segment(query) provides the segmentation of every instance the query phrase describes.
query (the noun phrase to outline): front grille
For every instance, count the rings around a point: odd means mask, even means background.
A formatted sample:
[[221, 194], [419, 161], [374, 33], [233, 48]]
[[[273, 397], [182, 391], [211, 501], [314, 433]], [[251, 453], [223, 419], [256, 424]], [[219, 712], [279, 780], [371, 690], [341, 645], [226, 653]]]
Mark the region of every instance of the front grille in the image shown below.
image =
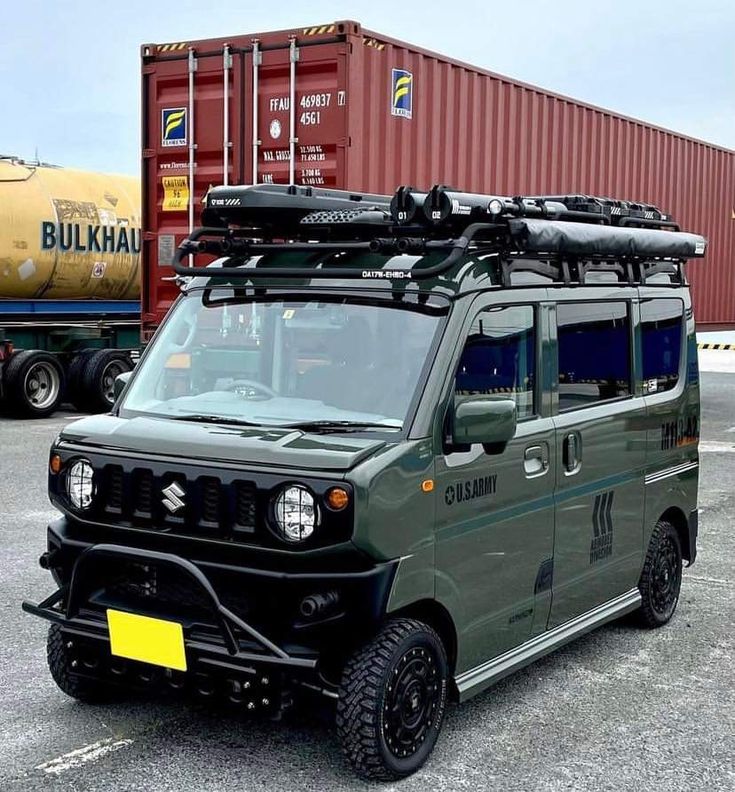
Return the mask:
[[[281, 539], [271, 514], [273, 498], [288, 481], [282, 474], [263, 470], [247, 470], [231, 465], [214, 467], [183, 462], [148, 459], [101, 458], [91, 452], [87, 454], [95, 470], [96, 493], [91, 510], [86, 513], [86, 518], [113, 527], [140, 529], [157, 533], [239, 543], [257, 547], [306, 551], [344, 542], [351, 536], [354, 516], [353, 505], [337, 513], [326, 506], [327, 491], [335, 485], [348, 486], [340, 479], [304, 477], [300, 480], [313, 492], [320, 510], [320, 526], [312, 538], [296, 546]], [[51, 494], [66, 506], [66, 496], [60, 476]]]
[[256, 488], [252, 483], [246, 482], [236, 482], [235, 486], [236, 494], [236, 530], [251, 533], [255, 531], [256, 525]]
[[[114, 517], [116, 523], [129, 527], [152, 528], [188, 535], [225, 539], [233, 539], [240, 535], [248, 535], [252, 538], [257, 534], [259, 512], [258, 490], [254, 482], [238, 480], [228, 481], [215, 476], [203, 476], [189, 481], [185, 475], [168, 473], [158, 474], [153, 469], [136, 467], [126, 472], [120, 465], [106, 465], [102, 476], [97, 499], [102, 516]], [[272, 538], [261, 519], [262, 532], [265, 539]]]
[[151, 519], [153, 510], [152, 502], [153, 488], [153, 476], [152, 471], [145, 469], [136, 469], [133, 473], [133, 494], [134, 511], [138, 516]]
[[107, 503], [108, 507], [111, 511], [118, 512], [122, 511], [123, 499], [123, 471], [122, 467], [115, 465], [110, 465], [107, 469]]

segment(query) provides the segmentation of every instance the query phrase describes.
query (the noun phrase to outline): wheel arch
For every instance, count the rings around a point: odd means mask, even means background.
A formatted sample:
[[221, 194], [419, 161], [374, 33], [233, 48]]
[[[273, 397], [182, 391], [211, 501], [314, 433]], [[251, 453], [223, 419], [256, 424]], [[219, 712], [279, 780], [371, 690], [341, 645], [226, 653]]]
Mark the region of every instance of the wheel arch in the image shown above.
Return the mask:
[[450, 678], [454, 675], [457, 657], [457, 634], [454, 622], [448, 610], [438, 601], [430, 599], [422, 599], [387, 614], [391, 618], [414, 618], [427, 624], [435, 630], [441, 639], [446, 651]]
[[677, 532], [680, 542], [682, 553], [682, 557], [691, 563], [692, 557], [692, 549], [690, 545], [690, 538], [689, 525], [687, 517], [683, 510], [677, 506], [671, 506], [664, 511], [659, 517], [658, 522], [666, 522], [672, 525]]

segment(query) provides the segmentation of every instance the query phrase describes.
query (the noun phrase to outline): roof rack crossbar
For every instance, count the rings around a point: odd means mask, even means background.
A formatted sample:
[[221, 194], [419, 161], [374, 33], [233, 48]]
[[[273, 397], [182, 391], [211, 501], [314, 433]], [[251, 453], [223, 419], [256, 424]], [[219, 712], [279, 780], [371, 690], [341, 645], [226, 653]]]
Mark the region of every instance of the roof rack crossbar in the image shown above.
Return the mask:
[[[451, 269], [465, 253], [476, 235], [486, 230], [497, 231], [497, 225], [483, 223], [476, 223], [468, 226], [462, 236], [451, 240], [428, 240], [424, 243], [427, 249], [446, 249], [450, 252], [440, 261], [429, 267], [404, 270], [398, 269], [342, 267], [336, 268], [296, 267], [246, 267], [242, 266], [200, 267], [188, 267], [182, 263], [183, 258], [196, 250], [197, 242], [205, 235], [227, 238], [227, 229], [215, 228], [197, 228], [177, 249], [173, 264], [175, 272], [182, 277], [198, 276], [212, 278], [264, 279], [268, 278], [285, 279], [295, 278], [322, 279], [365, 279], [374, 278], [424, 280], [436, 277]], [[272, 251], [288, 252], [292, 251], [361, 250], [377, 252], [370, 242], [323, 243], [301, 243], [265, 244], [254, 243], [250, 248], [252, 253]], [[399, 255], [409, 251], [400, 250], [396, 244], [396, 254]]]

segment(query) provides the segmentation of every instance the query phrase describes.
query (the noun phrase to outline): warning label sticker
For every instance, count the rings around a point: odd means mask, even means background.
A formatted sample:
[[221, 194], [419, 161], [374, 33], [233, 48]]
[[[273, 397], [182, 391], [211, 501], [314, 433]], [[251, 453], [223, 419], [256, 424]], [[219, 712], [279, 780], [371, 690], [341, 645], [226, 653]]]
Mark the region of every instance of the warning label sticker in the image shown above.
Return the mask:
[[185, 211], [188, 207], [190, 195], [189, 190], [188, 176], [163, 176], [162, 182], [164, 193], [162, 207], [162, 211]]

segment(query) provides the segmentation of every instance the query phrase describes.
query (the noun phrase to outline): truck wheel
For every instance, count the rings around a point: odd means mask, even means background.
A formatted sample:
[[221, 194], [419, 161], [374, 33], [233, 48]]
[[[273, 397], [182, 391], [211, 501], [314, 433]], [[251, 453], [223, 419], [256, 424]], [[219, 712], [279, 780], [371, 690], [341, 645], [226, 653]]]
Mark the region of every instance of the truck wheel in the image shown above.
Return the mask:
[[74, 663], [78, 662], [71, 654], [73, 648], [68, 645], [72, 640], [64, 636], [59, 625], [53, 623], [49, 628], [47, 644], [47, 656], [48, 666], [52, 677], [58, 686], [66, 695], [87, 703], [93, 703], [108, 700], [113, 697], [112, 686], [101, 679], [97, 679], [92, 676], [80, 676], [73, 671]]
[[13, 354], [4, 371], [5, 397], [7, 408], [17, 416], [34, 417], [46, 417], [52, 414], [60, 405], [63, 393], [64, 379], [63, 367], [55, 356], [46, 352], [35, 350], [25, 350]]
[[431, 627], [414, 619], [397, 619], [388, 622], [371, 642], [354, 653], [344, 668], [337, 702], [336, 725], [343, 752], [357, 773], [366, 779], [391, 780], [408, 776], [423, 765], [435, 745], [443, 720], [446, 703], [448, 667], [446, 653], [440, 638]]
[[643, 569], [638, 586], [642, 597], [642, 603], [639, 613], [640, 620], [647, 628], [657, 628], [667, 623], [673, 615], [678, 603], [682, 579], [682, 553], [680, 540], [676, 530], [669, 522], [659, 521], [655, 527], [650, 541]]
[[119, 374], [132, 370], [133, 366], [128, 353], [116, 350], [98, 350], [89, 356], [86, 361], [81, 378], [81, 399], [87, 411], [97, 413], [110, 411], [114, 403], [114, 381]]
[[67, 369], [65, 401], [71, 403], [77, 411], [82, 412], [86, 411], [86, 404], [82, 387], [82, 378], [85, 366], [90, 356], [94, 354], [98, 350], [90, 349], [84, 349], [74, 355]]

